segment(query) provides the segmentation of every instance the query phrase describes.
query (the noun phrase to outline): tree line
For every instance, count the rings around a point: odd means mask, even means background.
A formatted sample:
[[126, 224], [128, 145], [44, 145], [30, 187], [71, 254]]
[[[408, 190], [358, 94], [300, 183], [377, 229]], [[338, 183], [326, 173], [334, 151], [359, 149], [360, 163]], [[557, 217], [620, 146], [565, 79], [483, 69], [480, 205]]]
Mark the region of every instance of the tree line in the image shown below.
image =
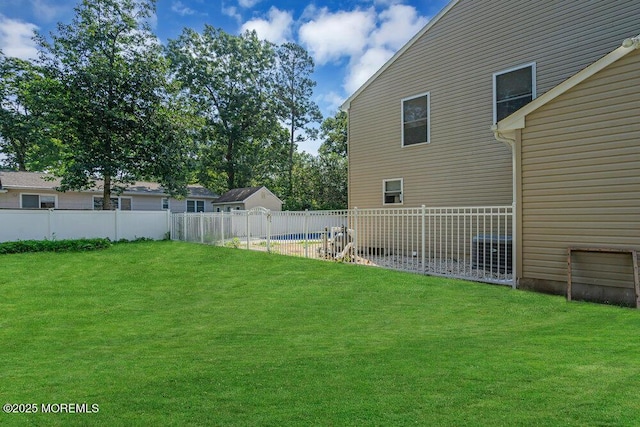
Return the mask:
[[[61, 177], [60, 191], [90, 189], [99, 181], [103, 188], [103, 209], [110, 209], [111, 195], [120, 193], [126, 185], [138, 180], [152, 180], [161, 183], [169, 195], [177, 197], [185, 196], [187, 184], [197, 182], [220, 194], [231, 188], [265, 185], [284, 200], [286, 209], [337, 209], [346, 207], [347, 164], [346, 115], [342, 112], [323, 120], [318, 107], [312, 100], [314, 62], [305, 49], [294, 43], [275, 44], [259, 39], [255, 32], [233, 35], [208, 25], [200, 32], [185, 27], [180, 36], [163, 46], [148, 24], [155, 12], [156, 0], [81, 0], [70, 24], [59, 23], [48, 39], [38, 33], [34, 36], [39, 52], [39, 59], [28, 61], [0, 54], [0, 149], [2, 166], [23, 171], [47, 171]], [[317, 156], [297, 151], [297, 145], [307, 137], [323, 141]]]

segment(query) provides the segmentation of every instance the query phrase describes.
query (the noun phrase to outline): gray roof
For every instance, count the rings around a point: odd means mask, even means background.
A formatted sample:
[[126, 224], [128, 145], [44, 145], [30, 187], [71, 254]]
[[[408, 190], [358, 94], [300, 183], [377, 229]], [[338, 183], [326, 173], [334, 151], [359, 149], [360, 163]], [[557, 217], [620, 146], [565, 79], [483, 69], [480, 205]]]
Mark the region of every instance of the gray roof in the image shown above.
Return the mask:
[[259, 191], [259, 190], [264, 187], [261, 186], [257, 187], [249, 187], [233, 189], [225, 193], [216, 200], [213, 204], [224, 203], [243, 202], [252, 195]]
[[[20, 189], [43, 190], [51, 190], [56, 191], [56, 187], [60, 185], [61, 179], [45, 173], [27, 172], [0, 171], [0, 189]], [[141, 195], [145, 194], [163, 196], [167, 195], [160, 184], [155, 182], [147, 182], [139, 181], [127, 186], [123, 193], [126, 194], [136, 194]], [[216, 194], [200, 185], [192, 184], [187, 187], [189, 197], [212, 198], [217, 198]], [[103, 181], [96, 181], [96, 186], [86, 192], [102, 192]]]

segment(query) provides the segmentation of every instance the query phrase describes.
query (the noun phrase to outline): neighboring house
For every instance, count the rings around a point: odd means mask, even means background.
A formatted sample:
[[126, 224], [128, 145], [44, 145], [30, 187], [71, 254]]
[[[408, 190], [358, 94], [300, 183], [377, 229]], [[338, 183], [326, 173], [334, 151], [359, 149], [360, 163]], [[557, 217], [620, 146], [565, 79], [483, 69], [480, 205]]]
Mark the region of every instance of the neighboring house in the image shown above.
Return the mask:
[[[102, 202], [102, 191], [99, 187], [93, 190], [60, 192], [55, 189], [60, 184], [60, 180], [42, 173], [0, 171], [0, 208], [19, 209], [48, 209], [46, 208], [85, 210], [100, 209]], [[217, 198], [215, 194], [200, 185], [189, 185], [188, 190], [188, 195], [185, 199], [179, 200], [169, 197], [158, 183], [148, 182], [137, 182], [127, 187], [120, 195], [113, 194], [111, 200], [113, 209], [128, 210], [169, 210], [173, 212], [212, 212], [211, 202]]]
[[274, 211], [281, 211], [283, 202], [274, 194], [270, 190], [263, 186], [259, 187], [250, 187], [233, 189], [225, 193], [216, 200], [213, 204], [214, 211], [219, 212], [225, 212], [235, 210], [248, 210], [257, 207], [262, 207]]
[[[518, 205], [516, 245], [518, 249], [516, 276], [528, 287], [561, 293], [566, 286], [566, 250], [569, 245], [625, 246], [640, 249], [638, 215], [638, 113], [609, 113], [609, 109], [632, 111], [640, 102], [637, 92], [612, 76], [626, 71], [637, 78], [637, 52], [615, 61], [564, 94], [557, 90], [563, 83], [640, 33], [640, 1], [622, 0], [613, 2], [549, 0], [541, 3], [527, 0], [499, 0], [488, 2], [453, 0], [341, 106], [348, 112], [349, 152], [349, 207], [370, 208], [387, 207], [511, 205], [521, 199], [523, 204]], [[522, 139], [513, 157], [508, 145], [497, 142], [491, 126], [498, 123], [498, 138], [504, 122], [516, 120], [509, 116], [527, 104], [532, 105], [549, 92], [558, 99], [519, 119], [528, 125], [516, 132]], [[630, 262], [623, 256], [600, 254], [594, 257], [611, 272], [608, 284], [629, 288], [628, 273]], [[595, 136], [610, 141], [618, 157], [596, 154], [600, 141]], [[592, 192], [595, 178], [607, 193], [618, 193], [619, 199], [611, 203], [611, 196]], [[580, 97], [581, 91], [589, 91], [589, 84], [602, 85], [604, 90]], [[581, 155], [599, 157], [600, 164], [579, 160]], [[553, 110], [554, 103], [566, 102], [563, 108]], [[584, 201], [569, 209], [569, 200]], [[583, 254], [579, 259], [594, 259], [593, 255]], [[598, 279], [588, 278], [583, 283], [595, 283]], [[624, 191], [615, 191], [617, 185], [624, 185]], [[566, 173], [583, 174], [574, 179]], [[624, 274], [617, 268], [624, 264]]]

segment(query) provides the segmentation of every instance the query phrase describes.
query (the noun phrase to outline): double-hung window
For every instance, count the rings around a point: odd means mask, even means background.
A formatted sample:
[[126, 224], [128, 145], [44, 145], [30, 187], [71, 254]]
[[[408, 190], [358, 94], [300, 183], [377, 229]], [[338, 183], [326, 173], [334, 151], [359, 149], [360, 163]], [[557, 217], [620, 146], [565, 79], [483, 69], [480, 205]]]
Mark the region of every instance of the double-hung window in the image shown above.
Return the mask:
[[425, 93], [416, 96], [402, 99], [401, 109], [402, 111], [402, 145], [407, 146], [426, 143], [430, 143], [430, 97], [429, 93]]
[[[111, 206], [111, 210], [124, 210], [128, 211], [132, 210], [132, 202], [131, 197], [110, 197]], [[103, 201], [103, 197], [93, 196], [93, 210], [102, 210]]]
[[187, 207], [186, 211], [190, 213], [200, 212], [204, 212], [205, 210], [204, 200], [191, 200], [191, 199], [186, 202], [187, 206], [185, 207]]
[[403, 179], [389, 179], [387, 180], [383, 180], [383, 205], [402, 204], [403, 200]]
[[25, 209], [47, 209], [56, 207], [56, 196], [54, 195], [23, 194], [21, 194], [21, 207]]
[[494, 106], [493, 121], [496, 123], [518, 110], [525, 105], [532, 101], [536, 96], [536, 68], [535, 63], [531, 63], [493, 74]]

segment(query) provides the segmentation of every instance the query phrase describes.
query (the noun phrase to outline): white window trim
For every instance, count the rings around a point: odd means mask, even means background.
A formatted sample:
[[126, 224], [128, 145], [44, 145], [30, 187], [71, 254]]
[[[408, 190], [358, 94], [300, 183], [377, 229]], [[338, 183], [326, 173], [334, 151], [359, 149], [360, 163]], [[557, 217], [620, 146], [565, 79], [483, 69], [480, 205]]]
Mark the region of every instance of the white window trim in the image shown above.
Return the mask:
[[130, 203], [129, 204], [131, 209], [129, 210], [133, 211], [133, 201], [131, 196], [119, 196], [118, 198], [119, 206], [119, 210], [121, 210], [122, 202], [125, 199], [129, 199], [130, 201]]
[[537, 87], [536, 80], [537, 82], [536, 62], [531, 62], [529, 63], [513, 67], [494, 73], [492, 77], [493, 87], [493, 124], [497, 124], [497, 104], [496, 81], [496, 77], [500, 75], [530, 67], [532, 68], [532, 100], [537, 98]]
[[[118, 208], [115, 210], [121, 210], [120, 208], [122, 205], [122, 200], [125, 199], [130, 199], [131, 201], [130, 205], [131, 207], [131, 212], [133, 209], [132, 196], [112, 196], [111, 199], [117, 199], [118, 201]], [[102, 196], [95, 196], [95, 194], [92, 198], [93, 211], [98, 209], [95, 209], [96, 198], [101, 199], [104, 197]]]
[[[391, 179], [384, 179], [382, 183], [382, 198], [383, 206], [396, 206], [403, 205], [404, 201], [404, 185], [403, 178], [395, 178]], [[386, 183], [393, 181], [400, 181], [400, 203], [386, 203], [385, 201], [386, 187]]]
[[[58, 209], [58, 197], [56, 194], [36, 193], [20, 193], [19, 201], [20, 203], [20, 209], [24, 209], [23, 207], [22, 198], [23, 195], [35, 196], [39, 196], [38, 202], [38, 206], [40, 206], [41, 202], [40, 197], [45, 196], [50, 197], [54, 197], [54, 209]], [[46, 208], [42, 208], [38, 207], [37, 209], [48, 209]]]
[[[400, 100], [401, 105], [401, 116], [400, 120], [401, 126], [401, 147], [406, 148], [424, 145], [429, 144], [431, 141], [430, 133], [431, 133], [430, 103], [430, 92], [426, 92], [412, 96], [403, 98]], [[427, 96], [427, 141], [413, 144], [405, 145], [404, 140], [404, 102], [410, 100], [422, 97]]]
[[[162, 210], [170, 210], [170, 198], [166, 197], [162, 197], [160, 201], [161, 209]], [[168, 201], [167, 202], [167, 206], [165, 209], [164, 204], [164, 200]]]
[[185, 202], [185, 212], [188, 212], [188, 203], [189, 201], [193, 201], [195, 210], [194, 213], [198, 213], [197, 206], [197, 202], [202, 202], [203, 207], [203, 211], [201, 212], [206, 212], [206, 201], [203, 199], [186, 199]]

